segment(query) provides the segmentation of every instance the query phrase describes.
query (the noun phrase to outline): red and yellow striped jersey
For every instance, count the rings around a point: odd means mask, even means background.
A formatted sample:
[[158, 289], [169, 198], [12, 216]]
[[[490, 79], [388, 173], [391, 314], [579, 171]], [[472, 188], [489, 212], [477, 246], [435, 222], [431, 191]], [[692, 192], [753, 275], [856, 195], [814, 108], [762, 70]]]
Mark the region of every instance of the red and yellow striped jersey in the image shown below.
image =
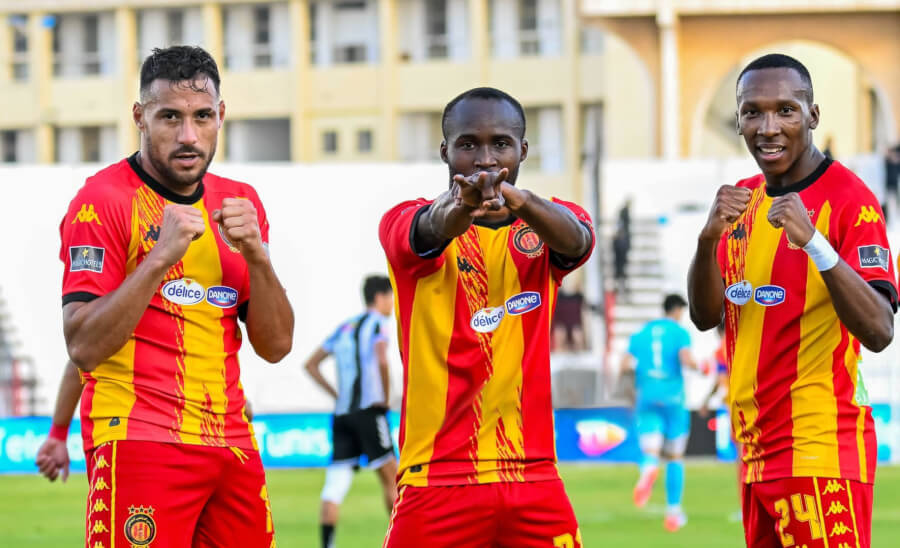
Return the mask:
[[[386, 252], [393, 286], [404, 375], [403, 400], [399, 438], [400, 444], [399, 485], [425, 486], [557, 479], [549, 367], [551, 319], [560, 280], [588, 259], [590, 252], [578, 260], [568, 260], [549, 249], [529, 225], [516, 218], [501, 224], [476, 224], [442, 248], [420, 255], [412, 247], [414, 220], [431, 205], [427, 200], [403, 202], [385, 214], [380, 227], [380, 240]], [[572, 211], [588, 228], [592, 225], [586, 212], [575, 204], [555, 201]]]
[[766, 218], [775, 197], [798, 191], [813, 224], [828, 240], [844, 261], [866, 281], [889, 296], [896, 311], [897, 290], [883, 216], [877, 200], [862, 181], [840, 163], [825, 160], [811, 176], [785, 189], [768, 188], [762, 174], [737, 184], [753, 191], [748, 208], [719, 242], [718, 260], [726, 286], [726, 351], [731, 370], [729, 396], [733, 428], [743, 448], [747, 482], [811, 476], [840, 478], [868, 483], [874, 480], [876, 449], [874, 424], [859, 365], [860, 344], [839, 320], [822, 276], [804, 251], [788, 241], [782, 230], [774, 228]]
[[236, 319], [250, 296], [248, 268], [241, 254], [227, 240], [211, 216], [226, 196], [250, 199], [257, 209], [263, 242], [268, 242], [268, 225], [262, 205], [253, 187], [207, 173], [193, 196], [176, 195], [149, 176], [132, 156], [91, 176], [73, 200], [61, 225], [61, 258], [64, 262], [63, 303], [92, 300], [117, 290], [153, 248], [160, 233], [163, 210], [168, 203], [189, 204], [205, 213], [206, 231], [190, 245], [185, 256], [168, 271], [127, 343], [90, 373], [85, 373], [81, 409], [84, 446], [87, 450], [110, 440], [142, 440], [255, 449], [252, 427], [246, 419], [237, 352], [241, 345], [241, 332]]

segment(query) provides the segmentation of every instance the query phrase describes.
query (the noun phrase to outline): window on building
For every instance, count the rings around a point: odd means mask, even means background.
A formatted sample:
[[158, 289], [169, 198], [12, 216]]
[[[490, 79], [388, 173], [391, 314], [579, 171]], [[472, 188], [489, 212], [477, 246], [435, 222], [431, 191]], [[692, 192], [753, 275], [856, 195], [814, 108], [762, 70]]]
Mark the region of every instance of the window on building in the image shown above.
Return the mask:
[[328, 130], [322, 133], [323, 141], [323, 152], [326, 154], [336, 154], [338, 150], [337, 132], [333, 130]]
[[368, 129], [362, 129], [357, 132], [357, 151], [361, 153], [368, 153], [372, 151], [373, 147], [373, 134], [372, 130]]
[[166, 12], [166, 20], [167, 42], [168, 45], [179, 45], [184, 43], [184, 12], [181, 10], [170, 10]]
[[88, 14], [83, 17], [83, 53], [84, 51], [83, 70], [84, 74], [91, 75], [100, 74], [99, 31], [99, 16], [92, 14]]
[[12, 35], [13, 43], [11, 73], [14, 80], [21, 81], [27, 80], [29, 72], [28, 59], [27, 15], [13, 15], [9, 17], [9, 24], [12, 31]]
[[317, 53], [317, 22], [316, 20], [318, 12], [318, 2], [309, 2], [309, 17], [308, 21], [309, 25], [310, 49], [310, 63], [315, 64]]
[[426, 48], [426, 54], [428, 58], [445, 58], [448, 56], [447, 17], [447, 0], [426, 0], [425, 4]]
[[254, 55], [253, 62], [255, 67], [267, 67], [272, 65], [270, 30], [270, 11], [269, 6], [262, 5], [253, 7], [253, 41]]
[[82, 147], [81, 154], [81, 161], [86, 162], [99, 162], [101, 155], [101, 148], [100, 127], [81, 127], [81, 143]]
[[366, 48], [365, 44], [356, 44], [354, 45], [343, 45], [335, 48], [335, 62], [340, 63], [361, 63], [366, 61]]
[[17, 162], [17, 132], [9, 130], [0, 132], [0, 158], [6, 163]]
[[536, 55], [540, 54], [540, 40], [538, 30], [538, 0], [519, 0], [519, 44], [520, 54], [525, 55]]

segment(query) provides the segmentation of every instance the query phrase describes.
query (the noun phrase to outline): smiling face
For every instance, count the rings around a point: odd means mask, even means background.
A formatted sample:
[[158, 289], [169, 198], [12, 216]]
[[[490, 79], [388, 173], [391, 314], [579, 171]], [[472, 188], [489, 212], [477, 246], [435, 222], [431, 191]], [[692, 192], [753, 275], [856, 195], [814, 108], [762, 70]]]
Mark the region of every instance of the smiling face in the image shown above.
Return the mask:
[[143, 166], [156, 180], [176, 193], [190, 194], [206, 172], [215, 154], [218, 132], [224, 118], [224, 103], [220, 101], [214, 85], [210, 79], [201, 76], [195, 80], [175, 82], [163, 79], [154, 80], [142, 97], [142, 103], [135, 103], [133, 110], [134, 118], [142, 136], [141, 153]]
[[737, 95], [737, 126], [748, 148], [768, 181], [784, 185], [799, 181], [815, 169], [817, 162], [817, 152], [812, 143], [812, 131], [819, 123], [819, 107], [811, 102], [812, 90], [797, 71], [789, 68], [767, 68], [748, 71], [738, 82]]
[[508, 182], [514, 185], [517, 178], [520, 163], [527, 157], [528, 143], [523, 137], [524, 129], [522, 117], [514, 106], [506, 101], [495, 99], [468, 98], [462, 100], [453, 107], [447, 119], [445, 141], [441, 143], [440, 156], [448, 165], [451, 179], [456, 174], [468, 176], [481, 171], [497, 172], [504, 168], [509, 170]]

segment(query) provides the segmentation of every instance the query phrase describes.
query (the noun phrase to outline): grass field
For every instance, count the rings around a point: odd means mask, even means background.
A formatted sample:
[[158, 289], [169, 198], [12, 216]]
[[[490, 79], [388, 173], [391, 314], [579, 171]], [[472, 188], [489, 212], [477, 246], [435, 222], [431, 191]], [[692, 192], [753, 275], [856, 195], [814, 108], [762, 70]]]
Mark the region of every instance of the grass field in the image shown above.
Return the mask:
[[[660, 481], [647, 509], [638, 511], [630, 503], [630, 492], [638, 470], [632, 466], [565, 465], [561, 469], [581, 526], [586, 547], [646, 547], [659, 548], [700, 546], [722, 548], [743, 546], [740, 524], [728, 519], [738, 508], [733, 468], [727, 465], [708, 463], [688, 463], [686, 475], [685, 507], [690, 521], [680, 533], [666, 533], [662, 527], [663, 493]], [[65, 485], [51, 484], [36, 476], [0, 476], [0, 545], [4, 548], [83, 547], [82, 534], [86, 483], [84, 475], [73, 475]], [[323, 470], [272, 470], [267, 474], [279, 548], [318, 548], [318, 495], [324, 476]], [[374, 474], [360, 473], [343, 508], [337, 539], [338, 548], [380, 547], [387, 521]], [[880, 469], [875, 494], [872, 547], [879, 548], [896, 546], [900, 537], [900, 467]]]

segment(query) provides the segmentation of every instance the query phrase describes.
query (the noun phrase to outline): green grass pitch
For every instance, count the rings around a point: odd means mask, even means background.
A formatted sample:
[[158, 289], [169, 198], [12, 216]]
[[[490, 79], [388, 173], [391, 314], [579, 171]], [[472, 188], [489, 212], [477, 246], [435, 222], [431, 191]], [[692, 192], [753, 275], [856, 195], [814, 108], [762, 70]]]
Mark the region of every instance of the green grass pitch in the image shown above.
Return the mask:
[[[733, 466], [706, 462], [687, 464], [684, 506], [690, 520], [683, 530], [674, 534], [665, 531], [661, 523], [664, 504], [663, 481], [659, 481], [647, 509], [635, 510], [631, 503], [631, 488], [638, 472], [635, 466], [562, 465], [561, 471], [580, 523], [586, 547], [647, 547], [660, 548], [701, 546], [721, 548], [743, 547], [741, 525], [728, 519], [739, 509]], [[83, 547], [84, 499], [87, 487], [84, 475], [73, 475], [65, 485], [52, 484], [37, 476], [0, 476], [0, 543], [4, 548]], [[324, 476], [324, 470], [270, 470], [267, 474], [279, 548], [318, 548], [318, 496]], [[364, 471], [359, 473], [342, 509], [342, 518], [337, 531], [337, 548], [379, 548], [388, 522], [374, 474]], [[875, 492], [872, 546], [877, 547], [895, 546], [900, 535], [900, 467], [884, 467], [879, 469]]]

